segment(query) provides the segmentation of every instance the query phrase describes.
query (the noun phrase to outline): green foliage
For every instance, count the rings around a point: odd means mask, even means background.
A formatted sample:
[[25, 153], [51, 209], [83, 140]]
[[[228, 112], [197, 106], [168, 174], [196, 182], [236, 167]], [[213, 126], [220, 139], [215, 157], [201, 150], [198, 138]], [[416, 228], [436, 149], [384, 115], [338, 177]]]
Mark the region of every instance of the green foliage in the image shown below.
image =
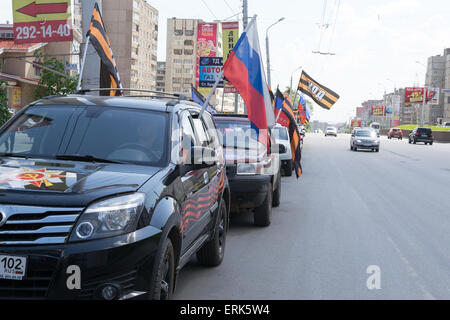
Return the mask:
[[36, 99], [39, 99], [45, 96], [48, 96], [62, 94], [67, 94], [71, 93], [75, 91], [77, 86], [77, 78], [68, 78], [61, 75], [62, 74], [66, 74], [64, 64], [60, 61], [54, 57], [44, 60], [43, 66], [49, 68], [54, 71], [58, 72], [59, 74], [43, 68], [41, 70], [41, 75], [39, 83], [35, 90], [34, 94]]
[[11, 114], [8, 109], [8, 100], [6, 88], [6, 82], [4, 81], [0, 81], [0, 126], [1, 126], [5, 123], [11, 118]]

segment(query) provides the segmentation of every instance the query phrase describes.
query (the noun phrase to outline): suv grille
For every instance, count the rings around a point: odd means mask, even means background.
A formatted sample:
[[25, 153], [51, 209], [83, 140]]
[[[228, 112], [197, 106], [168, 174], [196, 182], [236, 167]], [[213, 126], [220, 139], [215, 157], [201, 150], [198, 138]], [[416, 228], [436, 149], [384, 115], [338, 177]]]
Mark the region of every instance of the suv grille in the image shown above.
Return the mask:
[[58, 257], [54, 256], [33, 255], [28, 258], [28, 263], [26, 275], [23, 280], [10, 280], [0, 279], [0, 300], [16, 299], [27, 300], [40, 300], [46, 298], [48, 289], [58, 262]]
[[64, 208], [46, 207], [24, 206], [0, 205], [0, 245], [25, 245], [48, 244], [64, 244], [73, 226], [83, 209], [81, 208]]

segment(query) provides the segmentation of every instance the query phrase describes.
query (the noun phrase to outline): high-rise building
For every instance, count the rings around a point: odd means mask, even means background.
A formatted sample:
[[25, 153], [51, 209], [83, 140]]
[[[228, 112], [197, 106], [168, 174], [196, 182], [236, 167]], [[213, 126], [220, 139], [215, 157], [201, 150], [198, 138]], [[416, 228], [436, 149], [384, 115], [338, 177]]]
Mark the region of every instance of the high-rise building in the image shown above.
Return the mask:
[[118, 68], [119, 73], [123, 87], [137, 89], [156, 90], [157, 62], [158, 20], [158, 10], [154, 8], [144, 0], [109, 0], [103, 2], [102, 13], [108, 35]]
[[166, 75], [166, 62], [157, 62], [157, 71], [156, 82], [157, 80], [156, 87], [156, 91], [164, 92], [165, 91]]
[[188, 94], [191, 90], [191, 84], [195, 86], [196, 80], [197, 35], [199, 20], [193, 19], [182, 19], [172, 18], [167, 20], [166, 64], [166, 76], [165, 91], [170, 92]]
[[[425, 86], [428, 88], [437, 88], [441, 89], [445, 87], [445, 74], [446, 58], [445, 54], [443, 55], [433, 56], [428, 59], [427, 70], [425, 82]], [[434, 105], [426, 104], [424, 110], [424, 123], [432, 125], [438, 123], [438, 120], [443, 118], [444, 112], [444, 102], [442, 98], [440, 98], [439, 104]]]
[[444, 55], [446, 59], [445, 67], [444, 84], [443, 90], [441, 92], [441, 98], [443, 102], [443, 122], [450, 122], [450, 48], [446, 49], [445, 50]]

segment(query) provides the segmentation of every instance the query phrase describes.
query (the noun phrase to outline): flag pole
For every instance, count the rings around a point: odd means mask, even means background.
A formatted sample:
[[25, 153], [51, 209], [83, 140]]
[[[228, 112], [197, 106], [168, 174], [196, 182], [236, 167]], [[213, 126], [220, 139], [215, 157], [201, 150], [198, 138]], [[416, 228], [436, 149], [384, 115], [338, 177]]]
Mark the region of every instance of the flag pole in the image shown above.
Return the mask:
[[[219, 84], [222, 79], [223, 79], [224, 75], [224, 69], [222, 69], [222, 70], [218, 76], [218, 77], [208, 96], [203, 104], [199, 117], [200, 118], [202, 117], [205, 110], [208, 104]], [[248, 30], [256, 20], [257, 15], [254, 15], [252, 19], [245, 29], [243, 33], [246, 33]], [[238, 46], [240, 42], [238, 42], [233, 50], [235, 50], [237, 46]]]
[[79, 77], [77, 86], [77, 90], [81, 90], [81, 84], [84, 68], [86, 58], [87, 50], [89, 45], [90, 39], [90, 35], [86, 37], [86, 42], [83, 54]]

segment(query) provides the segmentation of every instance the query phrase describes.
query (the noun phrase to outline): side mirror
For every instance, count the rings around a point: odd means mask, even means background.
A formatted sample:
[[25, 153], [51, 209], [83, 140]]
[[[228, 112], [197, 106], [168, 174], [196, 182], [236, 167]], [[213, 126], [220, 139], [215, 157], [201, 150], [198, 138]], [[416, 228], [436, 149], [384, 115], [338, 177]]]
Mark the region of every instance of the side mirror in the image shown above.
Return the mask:
[[274, 144], [272, 147], [272, 152], [276, 153], [277, 151], [280, 154], [286, 154], [287, 152], [287, 151], [286, 147], [282, 144]]

